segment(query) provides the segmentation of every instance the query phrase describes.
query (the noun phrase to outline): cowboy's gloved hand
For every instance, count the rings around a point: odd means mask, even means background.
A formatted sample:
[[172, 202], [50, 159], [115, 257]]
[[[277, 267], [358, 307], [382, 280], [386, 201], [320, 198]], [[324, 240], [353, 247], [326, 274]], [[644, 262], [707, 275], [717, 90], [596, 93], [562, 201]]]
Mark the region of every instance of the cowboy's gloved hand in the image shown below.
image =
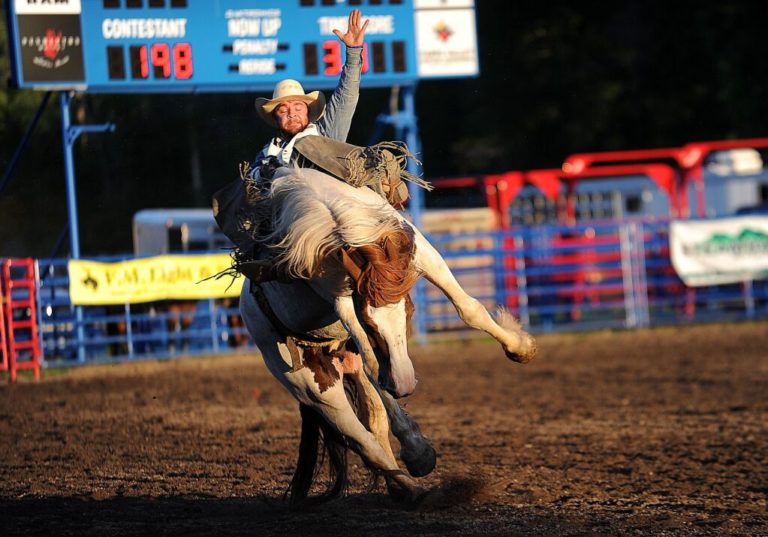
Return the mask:
[[260, 177], [271, 180], [272, 179], [276, 169], [280, 167], [281, 165], [277, 158], [274, 156], [269, 156], [261, 161], [259, 169]]

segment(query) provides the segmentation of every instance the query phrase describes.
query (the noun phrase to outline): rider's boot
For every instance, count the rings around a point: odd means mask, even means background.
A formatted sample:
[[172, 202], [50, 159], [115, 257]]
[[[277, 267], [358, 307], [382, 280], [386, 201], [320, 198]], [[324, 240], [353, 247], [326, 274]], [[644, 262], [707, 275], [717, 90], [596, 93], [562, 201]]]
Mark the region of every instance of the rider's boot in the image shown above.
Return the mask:
[[290, 281], [290, 277], [276, 265], [274, 258], [260, 259], [239, 262], [236, 269], [250, 280], [258, 283], [270, 281], [279, 281], [285, 283]]

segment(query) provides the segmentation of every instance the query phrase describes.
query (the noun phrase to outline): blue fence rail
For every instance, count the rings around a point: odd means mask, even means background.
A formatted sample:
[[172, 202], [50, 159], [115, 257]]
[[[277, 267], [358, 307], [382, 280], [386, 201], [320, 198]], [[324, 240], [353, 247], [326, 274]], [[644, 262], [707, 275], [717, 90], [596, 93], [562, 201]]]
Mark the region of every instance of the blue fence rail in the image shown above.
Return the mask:
[[[497, 305], [506, 306], [532, 332], [620, 327], [628, 328], [684, 322], [768, 318], [768, 280], [698, 288], [685, 287], [669, 263], [668, 221], [639, 220], [598, 222], [574, 226], [549, 225], [503, 231], [430, 236], [430, 240], [442, 254], [465, 290], [491, 309]], [[68, 365], [129, 360], [145, 357], [168, 357], [201, 353], [219, 353], [253, 346], [239, 317], [236, 299], [193, 301], [165, 301], [131, 305], [75, 307], [69, 301], [67, 259], [39, 259], [37, 288], [39, 332], [46, 365]], [[452, 306], [438, 289], [421, 282], [414, 293], [417, 340], [434, 333], [449, 335], [465, 328]]]
[[[237, 301], [230, 299], [213, 299], [198, 301], [160, 301], [141, 304], [129, 304], [110, 306], [72, 306], [69, 295], [69, 279], [66, 259], [46, 259], [38, 261], [38, 319], [40, 330], [41, 345], [46, 363], [66, 364], [91, 363], [128, 360], [148, 356], [161, 358], [192, 354], [224, 352], [251, 344], [247, 332], [240, 320]], [[114, 257], [99, 261], [115, 261]]]

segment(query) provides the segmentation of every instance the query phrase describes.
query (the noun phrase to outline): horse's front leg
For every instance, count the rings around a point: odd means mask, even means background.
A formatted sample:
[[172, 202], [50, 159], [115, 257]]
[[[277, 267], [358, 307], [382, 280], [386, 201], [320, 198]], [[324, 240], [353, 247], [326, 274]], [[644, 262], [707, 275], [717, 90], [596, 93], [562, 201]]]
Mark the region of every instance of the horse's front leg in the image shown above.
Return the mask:
[[378, 378], [379, 372], [379, 364], [364, 328], [361, 324], [357, 316], [352, 296], [337, 296], [334, 300], [334, 309], [340, 320], [343, 325], [353, 339], [365, 363], [365, 366], [369, 374], [374, 378]]
[[377, 388], [378, 393], [385, 407], [391, 429], [400, 444], [400, 458], [405, 464], [410, 474], [415, 477], [424, 477], [433, 471], [436, 465], [436, 451], [430, 442], [422, 433], [416, 421], [407, 414], [390, 394]]
[[535, 357], [536, 351], [536, 344], [534, 338], [522, 329], [511, 316], [505, 312], [499, 317], [500, 324], [496, 322], [482, 304], [464, 291], [437, 250], [429, 243], [419, 231], [414, 228], [416, 247], [414, 259], [414, 265], [429, 281], [435, 285], [450, 299], [463, 322], [472, 328], [481, 330], [489, 334], [501, 344], [508, 358], [521, 363], [527, 363]]
[[[404, 299], [397, 303], [375, 308], [365, 305], [374, 332], [381, 351], [388, 360], [388, 368], [385, 376], [389, 381], [385, 387], [397, 397], [403, 397], [411, 394], [415, 390], [417, 382], [413, 365], [408, 354], [406, 335], [406, 316]], [[359, 319], [351, 296], [342, 296], [335, 299], [335, 310], [341, 321], [360, 349], [369, 373], [373, 379], [379, 379], [380, 364], [372, 347], [367, 334]]]

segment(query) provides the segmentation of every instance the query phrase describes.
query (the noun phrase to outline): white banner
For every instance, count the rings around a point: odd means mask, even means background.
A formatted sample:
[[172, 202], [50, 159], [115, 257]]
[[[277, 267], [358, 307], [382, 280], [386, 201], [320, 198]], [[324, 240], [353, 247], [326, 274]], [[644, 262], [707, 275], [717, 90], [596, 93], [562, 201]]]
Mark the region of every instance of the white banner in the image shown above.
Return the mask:
[[442, 10], [416, 10], [415, 15], [419, 76], [427, 77], [456, 76], [473, 76], [479, 74], [475, 13], [474, 9], [446, 9]]
[[14, 6], [17, 14], [49, 15], [50, 14], [81, 14], [81, 0], [15, 0]]
[[701, 286], [734, 283], [749, 280], [768, 278], [768, 216], [745, 216], [739, 217], [702, 221], [675, 221], [670, 224], [670, 253], [673, 266], [680, 278], [689, 286]]

